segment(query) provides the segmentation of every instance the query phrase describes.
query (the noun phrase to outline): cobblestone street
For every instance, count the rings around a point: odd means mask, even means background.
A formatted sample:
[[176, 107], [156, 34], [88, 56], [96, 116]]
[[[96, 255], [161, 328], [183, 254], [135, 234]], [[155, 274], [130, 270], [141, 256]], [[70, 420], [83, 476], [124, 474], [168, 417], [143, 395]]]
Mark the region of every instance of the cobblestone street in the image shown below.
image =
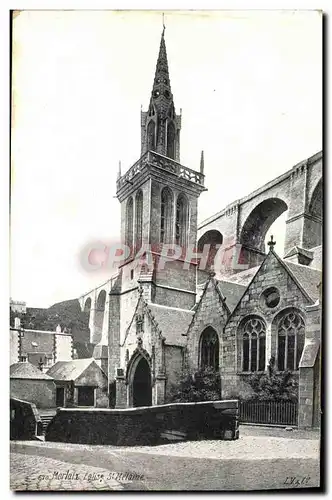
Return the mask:
[[294, 431], [290, 433], [280, 429], [243, 428], [238, 441], [207, 441], [185, 442], [160, 446], [130, 447], [100, 446], [29, 441], [31, 442], [11, 442], [11, 489], [16, 491], [79, 490], [174, 490], [242, 490], [257, 489], [313, 487], [319, 486], [319, 434]]

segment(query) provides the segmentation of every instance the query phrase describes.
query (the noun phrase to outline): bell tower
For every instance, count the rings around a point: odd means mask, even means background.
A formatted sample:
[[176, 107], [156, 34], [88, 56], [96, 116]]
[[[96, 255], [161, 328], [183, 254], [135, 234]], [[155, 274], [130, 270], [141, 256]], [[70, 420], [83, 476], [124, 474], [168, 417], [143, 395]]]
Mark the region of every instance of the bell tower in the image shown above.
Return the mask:
[[170, 82], [166, 48], [164, 33], [166, 28], [164, 27], [161, 38], [159, 53], [156, 66], [155, 74], [148, 111], [141, 111], [141, 155], [150, 150], [172, 159], [178, 162], [180, 161], [180, 141], [181, 115], [176, 114]]
[[[141, 113], [141, 158], [122, 175], [119, 171], [117, 182], [117, 197], [121, 204], [121, 241], [130, 248], [131, 255], [122, 266], [122, 291], [129, 290], [134, 286], [133, 278], [136, 256], [143, 246], [148, 246], [153, 255], [154, 269], [150, 277], [149, 300], [164, 305], [189, 309], [195, 304], [196, 286], [196, 269], [194, 264], [184, 266], [188, 248], [195, 249], [197, 236], [197, 203], [200, 193], [205, 190], [203, 171], [192, 170], [179, 164], [181, 116], [176, 114], [170, 82], [166, 49], [164, 28], [162, 35], [148, 111]], [[162, 253], [165, 249], [165, 244], [176, 245], [178, 253], [181, 248], [181, 255], [172, 262], [167, 263], [167, 269], [160, 270], [157, 264], [162, 257]]]

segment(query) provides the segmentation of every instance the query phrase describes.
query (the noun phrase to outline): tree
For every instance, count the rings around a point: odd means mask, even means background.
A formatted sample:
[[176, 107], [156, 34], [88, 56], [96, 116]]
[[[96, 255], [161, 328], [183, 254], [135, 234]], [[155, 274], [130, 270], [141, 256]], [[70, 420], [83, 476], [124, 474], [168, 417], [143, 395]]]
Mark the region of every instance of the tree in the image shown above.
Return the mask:
[[257, 373], [252, 374], [246, 381], [251, 387], [254, 393], [251, 399], [268, 400], [289, 400], [298, 401], [298, 384], [294, 377], [292, 372], [287, 370], [279, 373], [276, 371], [275, 360], [273, 356], [269, 362], [266, 373], [261, 374]]
[[221, 397], [221, 390], [220, 377], [219, 373], [210, 368], [206, 368], [198, 371], [193, 374], [189, 372], [184, 373], [181, 378], [179, 383], [170, 390], [169, 402], [193, 402], [204, 401], [219, 400]]

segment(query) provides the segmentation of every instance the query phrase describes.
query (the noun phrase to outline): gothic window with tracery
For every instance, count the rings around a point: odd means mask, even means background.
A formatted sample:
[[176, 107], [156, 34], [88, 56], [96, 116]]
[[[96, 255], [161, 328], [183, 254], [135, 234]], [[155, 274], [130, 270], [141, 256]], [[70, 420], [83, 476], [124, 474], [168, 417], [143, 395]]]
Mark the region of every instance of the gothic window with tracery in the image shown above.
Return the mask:
[[266, 329], [264, 321], [257, 317], [251, 317], [244, 321], [242, 328], [242, 370], [246, 372], [251, 371], [265, 371], [265, 349]]
[[180, 194], [177, 200], [176, 209], [176, 217], [175, 238], [176, 244], [180, 245], [184, 247], [186, 246], [187, 229], [188, 219], [188, 204], [187, 200], [184, 195]]
[[219, 340], [218, 336], [216, 332], [212, 327], [207, 327], [203, 332], [201, 336], [200, 343], [200, 367], [203, 369], [208, 368], [213, 368], [216, 372], [219, 368]]
[[278, 370], [298, 370], [300, 360], [304, 346], [305, 334], [305, 326], [303, 318], [294, 310], [283, 315], [278, 324]]
[[141, 190], [139, 190], [136, 195], [136, 251], [137, 251], [141, 248], [142, 244], [142, 230], [143, 208], [143, 194]]
[[130, 249], [130, 251], [132, 251], [133, 239], [133, 199], [134, 198], [130, 197], [127, 202], [126, 213], [126, 219], [125, 240], [126, 244]]
[[161, 218], [160, 237], [161, 243], [171, 243], [172, 225], [172, 208], [173, 196], [171, 191], [168, 187], [164, 187], [161, 193]]

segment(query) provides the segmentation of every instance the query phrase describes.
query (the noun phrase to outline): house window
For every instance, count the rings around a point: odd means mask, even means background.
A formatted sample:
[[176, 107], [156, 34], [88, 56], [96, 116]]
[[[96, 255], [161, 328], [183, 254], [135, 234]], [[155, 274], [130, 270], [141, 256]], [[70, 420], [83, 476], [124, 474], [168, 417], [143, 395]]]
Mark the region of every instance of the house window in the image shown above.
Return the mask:
[[143, 207], [143, 195], [141, 190], [139, 190], [136, 195], [136, 251], [139, 251], [142, 245], [142, 229]]
[[19, 359], [20, 362], [27, 362], [27, 356], [20, 356]]
[[264, 321], [257, 317], [252, 317], [244, 321], [242, 329], [242, 370], [246, 372], [263, 371], [265, 370], [265, 349], [266, 329]]
[[303, 319], [298, 313], [292, 311], [283, 315], [278, 324], [278, 369], [282, 371], [285, 370], [298, 370], [300, 360], [304, 346], [305, 334], [305, 327]]
[[173, 198], [172, 193], [169, 188], [165, 187], [161, 193], [161, 220], [160, 239], [161, 243], [171, 243], [171, 233], [172, 233], [171, 229], [172, 219], [172, 200]]
[[186, 246], [187, 233], [188, 213], [188, 204], [185, 196], [181, 194], [177, 199], [176, 210], [176, 229], [175, 227], [176, 244], [180, 245], [184, 247]]
[[126, 212], [126, 221], [125, 236], [125, 240], [126, 244], [130, 249], [130, 251], [132, 251], [133, 239], [133, 201], [132, 197], [130, 197], [127, 203]]
[[207, 327], [203, 332], [201, 336], [200, 345], [200, 367], [203, 369], [208, 368], [213, 368], [216, 372], [219, 368], [219, 341], [218, 336], [216, 332], [212, 327]]

